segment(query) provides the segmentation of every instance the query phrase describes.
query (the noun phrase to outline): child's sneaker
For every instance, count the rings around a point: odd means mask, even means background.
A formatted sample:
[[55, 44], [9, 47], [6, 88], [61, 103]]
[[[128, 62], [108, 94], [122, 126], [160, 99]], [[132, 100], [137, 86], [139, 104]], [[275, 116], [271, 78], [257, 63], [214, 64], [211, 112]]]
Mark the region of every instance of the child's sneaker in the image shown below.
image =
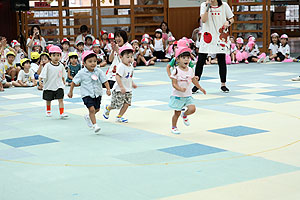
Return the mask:
[[258, 63], [259, 63], [263, 62], [265, 58], [263, 57], [262, 57], [258, 59], [257, 62]]
[[268, 55], [264, 60], [263, 62], [265, 63], [270, 62], [270, 59]]
[[236, 61], [235, 64], [239, 64], [239, 61]]
[[173, 128], [172, 127], [171, 132], [174, 134], [180, 134], [180, 132], [177, 127]]
[[300, 75], [299, 77], [293, 78], [290, 80], [295, 81], [300, 81]]
[[108, 106], [110, 105], [106, 105], [105, 108], [105, 110], [103, 116], [106, 120], [107, 119], [109, 118], [110, 110], [108, 110]]
[[86, 120], [88, 127], [92, 128], [93, 126], [93, 125], [90, 119], [89, 115], [85, 115], [84, 118]]
[[60, 118], [63, 119], [68, 117], [69, 116], [65, 113], [61, 113], [63, 114], [60, 114]]
[[51, 117], [52, 115], [51, 111], [46, 111], [46, 115], [47, 117]]
[[225, 93], [229, 93], [229, 90], [226, 86], [222, 86], [221, 89], [221, 91]]
[[91, 127], [93, 127], [95, 133], [99, 132], [101, 130], [100, 126], [99, 128], [97, 124], [95, 124]]
[[182, 113], [181, 111], [181, 116], [185, 125], [188, 126], [190, 125], [189, 121], [187, 116], [184, 115], [184, 110]]
[[245, 60], [245, 64], [249, 64], [249, 61], [247, 60]]
[[121, 117], [116, 117], [116, 122], [123, 123], [128, 123], [128, 119]]

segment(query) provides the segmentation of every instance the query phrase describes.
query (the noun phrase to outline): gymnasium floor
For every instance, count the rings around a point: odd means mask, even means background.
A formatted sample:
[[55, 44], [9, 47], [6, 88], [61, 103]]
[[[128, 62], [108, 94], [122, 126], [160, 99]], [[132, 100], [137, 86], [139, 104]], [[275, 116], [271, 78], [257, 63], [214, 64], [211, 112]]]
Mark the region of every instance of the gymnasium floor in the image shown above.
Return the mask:
[[[225, 94], [219, 91], [218, 66], [205, 67], [201, 83], [208, 93], [206, 96], [199, 94], [193, 95], [198, 112], [190, 117], [191, 126], [185, 127], [181, 119], [179, 121], [180, 136], [170, 134], [172, 110], [168, 109], [168, 101], [171, 90], [171, 85], [164, 68], [165, 64], [159, 63], [154, 67], [140, 67], [135, 72], [135, 81], [139, 87], [133, 94], [133, 105], [126, 114], [129, 120], [129, 124], [118, 124], [113, 121], [117, 111], [112, 111], [110, 120], [103, 120], [102, 112], [97, 115], [99, 125], [102, 129], [98, 135], [88, 128], [83, 117], [87, 110], [82, 102], [77, 88], [73, 99], [65, 98], [65, 109], [71, 118], [61, 121], [58, 117], [57, 101], [52, 109], [54, 115], [47, 119], [44, 114], [44, 103], [41, 98], [41, 92], [34, 88], [17, 88], [7, 89], [0, 96], [0, 200], [94, 200], [98, 199], [127, 200], [170, 199], [243, 200], [300, 200], [300, 82], [293, 82], [289, 79], [300, 75], [300, 63], [241, 64], [228, 66], [228, 86], [232, 92]], [[110, 100], [104, 96], [103, 106]], [[70, 88], [66, 88], [66, 94]]]

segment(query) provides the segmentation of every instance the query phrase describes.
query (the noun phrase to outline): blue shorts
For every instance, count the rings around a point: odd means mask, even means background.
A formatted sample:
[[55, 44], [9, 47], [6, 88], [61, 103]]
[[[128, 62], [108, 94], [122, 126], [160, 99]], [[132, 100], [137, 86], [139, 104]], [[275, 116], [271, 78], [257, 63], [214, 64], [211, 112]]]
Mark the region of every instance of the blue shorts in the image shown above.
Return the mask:
[[185, 107], [189, 105], [193, 105], [194, 103], [193, 97], [189, 96], [190, 97], [181, 97], [171, 96], [169, 102], [169, 107], [177, 111], [180, 111]]
[[98, 98], [93, 98], [89, 96], [84, 97], [82, 98], [84, 103], [85, 104], [87, 108], [94, 107], [96, 110], [100, 108], [101, 100], [101, 96], [97, 97]]

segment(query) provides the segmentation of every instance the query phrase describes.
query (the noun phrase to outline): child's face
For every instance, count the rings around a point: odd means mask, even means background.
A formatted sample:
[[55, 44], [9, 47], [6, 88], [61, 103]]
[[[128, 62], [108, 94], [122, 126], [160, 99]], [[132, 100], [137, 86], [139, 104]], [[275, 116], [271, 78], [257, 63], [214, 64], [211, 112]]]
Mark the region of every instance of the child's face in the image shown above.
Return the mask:
[[114, 43], [114, 39], [109, 39], [110, 44], [111, 43]]
[[231, 43], [235, 43], [235, 42], [233, 37], [230, 37], [230, 41]]
[[87, 38], [86, 41], [86, 45], [92, 45], [92, 39], [91, 38]]
[[287, 39], [283, 38], [282, 37], [281, 42], [284, 46], [287, 42]]
[[78, 59], [75, 57], [71, 57], [70, 59], [70, 63], [75, 66], [76, 64], [77, 66]]
[[241, 48], [243, 44], [239, 43], [236, 44], [237, 48]]
[[147, 48], [148, 44], [146, 43], [144, 43], [142, 44], [143, 48]]
[[77, 49], [80, 51], [83, 51], [84, 47], [85, 46], [81, 43], [77, 45]]
[[103, 34], [102, 37], [103, 40], [106, 40], [108, 36], [107, 34]]
[[274, 36], [272, 38], [272, 42], [275, 43], [279, 42], [278, 41], [278, 37]]
[[8, 55], [7, 58], [8, 63], [11, 64], [14, 62], [15, 58], [16, 57], [12, 55]]
[[186, 66], [187, 68], [190, 61], [190, 56], [179, 56], [179, 58], [177, 58], [179, 66], [184, 67], [185, 68]]
[[100, 47], [98, 46], [93, 46], [93, 51], [97, 54], [101, 53], [100, 52]]
[[97, 60], [96, 56], [93, 56], [93, 57], [86, 59], [86, 61], [84, 63], [86, 67], [89, 71], [93, 71], [97, 65]]
[[115, 40], [119, 47], [122, 47], [124, 45], [124, 41], [122, 37], [120, 36], [115, 36]]
[[45, 64], [49, 62], [50, 61], [46, 55], [42, 55], [40, 58], [42, 63]]
[[15, 46], [14, 49], [18, 52], [20, 50], [20, 46]]
[[161, 38], [161, 33], [155, 33], [155, 37], [157, 38]]
[[50, 55], [51, 61], [56, 63], [60, 61], [61, 57], [61, 54], [59, 53], [53, 53]]
[[138, 50], [139, 48], [139, 47], [138, 43], [133, 43], [133, 45], [132, 45], [135, 50]]
[[23, 69], [29, 70], [31, 66], [30, 63], [31, 62], [25, 62], [23, 66], [25, 68]]
[[39, 46], [35, 46], [34, 48], [33, 46], [32, 52], [40, 52], [41, 51], [41, 47]]
[[66, 41], [65, 44], [64, 42], [62, 46], [64, 51], [68, 51], [69, 49], [69, 45]]
[[174, 42], [173, 41], [169, 41], [168, 43], [169, 45], [173, 45]]
[[125, 54], [121, 57], [122, 63], [126, 65], [126, 66], [130, 66], [131, 63], [135, 61], [134, 60], [133, 53], [127, 53], [129, 54]]

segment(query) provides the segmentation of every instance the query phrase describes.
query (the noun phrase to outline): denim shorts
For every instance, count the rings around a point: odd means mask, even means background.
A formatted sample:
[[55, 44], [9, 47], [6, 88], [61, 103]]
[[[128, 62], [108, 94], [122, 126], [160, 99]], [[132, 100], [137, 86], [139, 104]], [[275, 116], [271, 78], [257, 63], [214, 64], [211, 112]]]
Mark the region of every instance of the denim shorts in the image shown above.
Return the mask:
[[189, 96], [190, 97], [181, 97], [171, 96], [169, 102], [169, 107], [177, 111], [180, 111], [185, 107], [189, 105], [193, 105], [194, 103], [193, 97]]

